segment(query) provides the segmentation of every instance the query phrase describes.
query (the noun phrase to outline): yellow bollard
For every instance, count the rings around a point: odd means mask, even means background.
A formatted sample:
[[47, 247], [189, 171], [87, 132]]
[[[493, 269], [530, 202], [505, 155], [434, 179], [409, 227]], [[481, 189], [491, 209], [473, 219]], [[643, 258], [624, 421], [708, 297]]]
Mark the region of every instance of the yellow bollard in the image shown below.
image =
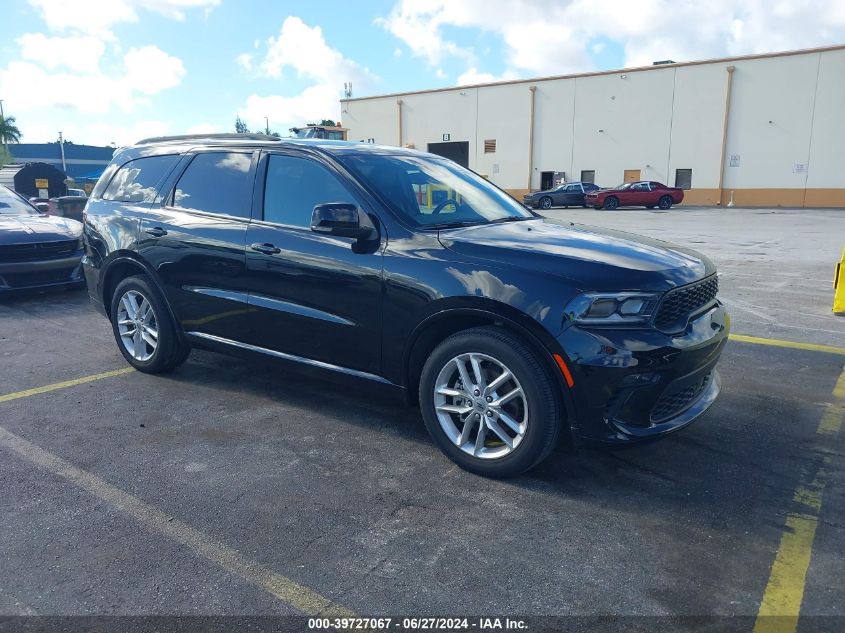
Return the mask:
[[834, 295], [833, 310], [834, 314], [841, 316], [845, 316], [845, 249], [843, 249], [841, 261], [836, 264], [834, 279]]

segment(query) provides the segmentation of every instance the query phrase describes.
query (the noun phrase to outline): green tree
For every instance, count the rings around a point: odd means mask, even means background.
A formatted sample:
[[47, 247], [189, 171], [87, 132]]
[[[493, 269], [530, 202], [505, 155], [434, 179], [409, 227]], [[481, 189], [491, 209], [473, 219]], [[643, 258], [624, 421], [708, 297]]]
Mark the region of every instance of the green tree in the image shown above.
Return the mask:
[[19, 129], [16, 125], [16, 120], [14, 116], [8, 116], [6, 117], [0, 117], [0, 141], [5, 144], [12, 143], [19, 143], [22, 135]]
[[0, 145], [0, 167], [10, 163], [14, 162], [14, 158], [4, 146]]
[[249, 133], [250, 131], [247, 126], [245, 122], [237, 115], [235, 123], [235, 131], [238, 133]]
[[321, 126], [332, 127], [336, 127], [336, 122], [330, 119], [322, 119], [320, 123]]

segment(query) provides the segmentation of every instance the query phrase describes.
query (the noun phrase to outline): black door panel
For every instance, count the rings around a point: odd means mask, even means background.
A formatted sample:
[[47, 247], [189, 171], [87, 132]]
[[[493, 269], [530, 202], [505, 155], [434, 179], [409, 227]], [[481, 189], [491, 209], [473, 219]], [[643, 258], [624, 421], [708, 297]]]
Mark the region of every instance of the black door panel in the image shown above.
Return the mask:
[[248, 292], [245, 274], [245, 246], [258, 153], [251, 151], [209, 151], [187, 156], [181, 165], [184, 171], [173, 176], [159, 201], [145, 216], [141, 224], [139, 252], [155, 269], [164, 285], [164, 291], [184, 331], [204, 333], [239, 340], [245, 338]]
[[284, 353], [376, 374], [381, 370], [382, 249], [380, 240], [365, 246], [353, 239], [320, 234], [310, 230], [310, 215], [315, 205], [330, 202], [351, 202], [361, 207], [355, 194], [330, 166], [309, 157], [272, 153], [262, 158], [258, 181], [266, 182], [263, 196], [258, 196], [256, 216], [270, 221], [253, 221], [248, 228], [246, 260], [250, 307], [250, 343]]
[[[156, 270], [164, 286], [165, 294], [184, 330], [207, 333], [228, 338], [238, 338], [243, 333], [247, 306], [244, 245], [248, 225], [245, 221], [187, 212], [170, 208], [150, 210], [143, 219], [138, 251]], [[158, 236], [151, 235], [149, 231], [159, 234], [156, 229], [166, 232]]]

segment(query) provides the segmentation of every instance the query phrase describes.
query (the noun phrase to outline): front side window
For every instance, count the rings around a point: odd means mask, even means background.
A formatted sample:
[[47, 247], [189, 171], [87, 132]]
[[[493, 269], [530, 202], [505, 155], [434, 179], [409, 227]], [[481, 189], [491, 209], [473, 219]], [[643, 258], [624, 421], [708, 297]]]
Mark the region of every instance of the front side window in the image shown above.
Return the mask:
[[332, 202], [355, 203], [353, 196], [337, 177], [325, 166], [311, 159], [293, 156], [273, 154], [269, 156], [266, 179], [263, 212], [263, 219], [268, 222], [306, 228], [310, 227], [313, 210], [316, 205]]
[[251, 191], [250, 171], [253, 153], [221, 152], [210, 152], [196, 155], [180, 178], [173, 195], [173, 207], [246, 218], [250, 217]]
[[128, 162], [119, 168], [101, 196], [105, 200], [138, 203], [152, 202], [155, 198], [157, 187], [162, 179], [170, 170], [179, 158], [176, 154], [141, 158]]
[[391, 209], [412, 226], [431, 229], [529, 219], [535, 217], [512, 197], [488, 183], [484, 178], [448, 160], [408, 154], [361, 154], [342, 155], [339, 160]]

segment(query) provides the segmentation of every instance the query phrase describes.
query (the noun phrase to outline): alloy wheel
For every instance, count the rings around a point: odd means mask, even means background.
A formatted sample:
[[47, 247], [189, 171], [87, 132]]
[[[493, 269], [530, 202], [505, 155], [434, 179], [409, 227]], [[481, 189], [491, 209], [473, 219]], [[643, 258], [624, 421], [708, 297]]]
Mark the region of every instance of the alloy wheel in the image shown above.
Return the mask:
[[136, 290], [128, 290], [119, 300], [116, 318], [118, 331], [121, 342], [128, 353], [138, 361], [147, 361], [154, 355], [157, 348], [159, 335], [157, 318], [154, 310], [149, 300]]
[[528, 426], [528, 403], [522, 387], [514, 374], [500, 361], [488, 355], [479, 353], [464, 353], [449, 360], [440, 371], [434, 386], [434, 403], [437, 417], [442, 429], [451, 442], [467, 454], [480, 459], [495, 459], [505, 457], [514, 451], [524, 439]]

